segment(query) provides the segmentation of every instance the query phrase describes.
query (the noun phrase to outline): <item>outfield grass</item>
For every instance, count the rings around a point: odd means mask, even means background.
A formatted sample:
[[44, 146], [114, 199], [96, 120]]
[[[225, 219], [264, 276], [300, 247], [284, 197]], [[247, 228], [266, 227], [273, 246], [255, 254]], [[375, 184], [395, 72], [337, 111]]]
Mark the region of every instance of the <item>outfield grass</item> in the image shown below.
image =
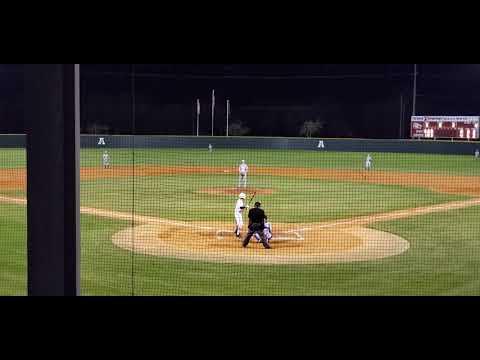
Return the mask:
[[[308, 151], [245, 149], [237, 149], [233, 150], [219, 149], [210, 154], [202, 149], [135, 149], [134, 155], [132, 149], [107, 149], [111, 155], [113, 165], [138, 165], [215, 166], [238, 166], [240, 160], [245, 159], [249, 164], [257, 166], [284, 167], [295, 167], [337, 169], [362, 169], [367, 153], [357, 152], [330, 152]], [[371, 153], [374, 160], [374, 167], [383, 170], [406, 172], [422, 172], [480, 176], [480, 161], [471, 156], [465, 155], [408, 154], [400, 153]], [[0, 168], [26, 168], [26, 154], [24, 149], [0, 149]], [[100, 166], [103, 149], [81, 149], [81, 166]]]
[[26, 168], [26, 153], [25, 149], [7, 148], [0, 148], [0, 169], [17, 168]]
[[[410, 242], [411, 247], [406, 253], [385, 259], [358, 263], [321, 265], [236, 265], [172, 259], [137, 254], [115, 247], [111, 241], [112, 235], [129, 226], [130, 222], [111, 220], [85, 215], [81, 215], [82, 247], [82, 294], [87, 295], [260, 295], [478, 295], [480, 291], [480, 241], [479, 207], [464, 209], [375, 224], [372, 227], [399, 235]], [[427, 205], [466, 198], [462, 196], [435, 193], [414, 187], [317, 180], [274, 176], [250, 176], [250, 186], [275, 189], [272, 194], [259, 196], [271, 218], [278, 222], [311, 222]], [[81, 205], [128, 212], [184, 220], [212, 219], [232, 221], [234, 197], [208, 195], [198, 191], [204, 187], [235, 186], [237, 179], [235, 175], [193, 175], [148, 177], [84, 180], [81, 186]], [[212, 155], [203, 150], [172, 150], [136, 149], [134, 157], [136, 165], [154, 165], [237, 166], [241, 158], [256, 166], [361, 169], [365, 157], [364, 153], [337, 153], [309, 151], [237, 150], [215, 150]], [[0, 204], [0, 295], [26, 294], [26, 211], [23, 206]], [[373, 153], [375, 168], [384, 170], [480, 176], [480, 163], [469, 156]], [[25, 151], [4, 149], [0, 151], [0, 168], [25, 168]], [[81, 149], [81, 166], [100, 166], [102, 150]], [[131, 150], [110, 150], [113, 165], [133, 165], [133, 155]], [[26, 195], [20, 190], [0, 193], [19, 197]]]
[[0, 203], [0, 295], [26, 295], [27, 291], [27, 240], [26, 217], [26, 208], [23, 206], [4, 204]]
[[[135, 165], [201, 166], [228, 166], [237, 167], [243, 158], [249, 165], [273, 167], [293, 167], [339, 169], [363, 169], [366, 153], [358, 152], [336, 152], [277, 150], [247, 149], [217, 149], [211, 154], [202, 149], [135, 149], [134, 154], [132, 149], [109, 149], [113, 165]], [[372, 153], [374, 168], [383, 170], [405, 172], [418, 172], [480, 176], [480, 161], [471, 156], [463, 155], [409, 154], [401, 153]], [[98, 166], [101, 162], [101, 155], [104, 149], [83, 149], [81, 156], [81, 166]]]

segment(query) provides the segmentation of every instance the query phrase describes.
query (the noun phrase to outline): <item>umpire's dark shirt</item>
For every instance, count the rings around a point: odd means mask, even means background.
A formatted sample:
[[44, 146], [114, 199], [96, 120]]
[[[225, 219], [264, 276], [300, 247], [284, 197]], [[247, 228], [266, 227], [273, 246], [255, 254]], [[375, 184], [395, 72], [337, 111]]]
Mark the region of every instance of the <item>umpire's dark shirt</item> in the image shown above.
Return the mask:
[[265, 211], [259, 208], [253, 208], [249, 210], [248, 217], [251, 221], [253, 223], [258, 223], [262, 224], [264, 223], [265, 215]]

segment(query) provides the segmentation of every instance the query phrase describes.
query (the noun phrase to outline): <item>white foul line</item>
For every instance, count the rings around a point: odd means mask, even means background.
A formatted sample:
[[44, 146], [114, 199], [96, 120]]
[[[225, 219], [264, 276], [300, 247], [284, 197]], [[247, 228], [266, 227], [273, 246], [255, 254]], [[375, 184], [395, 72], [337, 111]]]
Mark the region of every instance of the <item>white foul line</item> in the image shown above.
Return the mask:
[[[304, 239], [300, 232], [316, 230], [320, 229], [345, 225], [352, 225], [367, 224], [384, 220], [393, 220], [444, 211], [464, 208], [472, 206], [480, 205], [480, 197], [468, 200], [451, 202], [429, 206], [407, 209], [398, 210], [385, 213], [363, 216], [322, 223], [304, 228], [286, 231], [285, 233], [292, 233], [296, 235], [298, 239]], [[163, 219], [149, 216], [135, 215], [115, 211], [86, 207], [80, 207], [81, 213], [91, 215], [112, 219], [131, 221], [140, 224], [158, 225], [163, 224], [211, 231], [216, 229], [212, 227], [202, 226], [185, 222]], [[0, 195], [0, 202], [22, 205], [27, 205], [27, 199], [4, 196]], [[216, 236], [220, 232], [229, 232], [226, 230], [217, 230]], [[282, 237], [276, 239], [284, 239]]]

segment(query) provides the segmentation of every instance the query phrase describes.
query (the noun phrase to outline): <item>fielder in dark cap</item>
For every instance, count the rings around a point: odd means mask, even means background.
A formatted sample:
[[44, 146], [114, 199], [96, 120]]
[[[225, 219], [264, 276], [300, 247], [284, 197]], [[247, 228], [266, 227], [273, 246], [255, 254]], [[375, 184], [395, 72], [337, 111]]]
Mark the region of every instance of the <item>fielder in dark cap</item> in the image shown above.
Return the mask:
[[248, 245], [251, 238], [257, 232], [260, 236], [260, 241], [266, 250], [271, 248], [269, 244], [267, 239], [265, 238], [263, 233], [264, 225], [265, 218], [266, 218], [264, 210], [260, 208], [261, 204], [260, 202], [255, 202], [254, 207], [249, 211], [248, 215], [249, 221], [248, 232], [241, 246], [245, 247]]

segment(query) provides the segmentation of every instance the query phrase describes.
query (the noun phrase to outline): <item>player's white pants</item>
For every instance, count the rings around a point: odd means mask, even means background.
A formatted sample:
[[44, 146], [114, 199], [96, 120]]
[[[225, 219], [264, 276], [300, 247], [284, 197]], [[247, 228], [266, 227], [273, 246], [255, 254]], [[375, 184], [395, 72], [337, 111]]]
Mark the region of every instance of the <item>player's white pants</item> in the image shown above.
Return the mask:
[[244, 187], [244, 189], [247, 185], [247, 174], [243, 174], [245, 175], [240, 174], [239, 177], [239, 182], [238, 187]]
[[372, 166], [371, 161], [366, 161], [365, 165], [365, 169], [366, 169], [370, 170]]
[[243, 227], [243, 218], [241, 213], [235, 213], [236, 230], [235, 228], [235, 230], [237, 235], [239, 235]]

